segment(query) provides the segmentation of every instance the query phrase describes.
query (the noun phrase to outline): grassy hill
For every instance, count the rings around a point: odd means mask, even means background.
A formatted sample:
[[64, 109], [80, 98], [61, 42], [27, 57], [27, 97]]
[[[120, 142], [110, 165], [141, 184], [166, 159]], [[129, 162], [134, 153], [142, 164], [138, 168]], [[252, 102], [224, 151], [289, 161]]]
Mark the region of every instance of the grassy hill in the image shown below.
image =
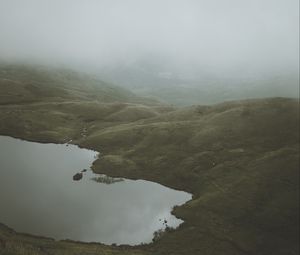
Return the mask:
[[[299, 121], [298, 101], [282, 99], [270, 99], [268, 100], [254, 100], [228, 103], [209, 107], [193, 107], [172, 112], [155, 118], [102, 130], [95, 133], [82, 142], [84, 146], [101, 147], [104, 157], [94, 163], [95, 172], [103, 172], [115, 176], [125, 176], [132, 178], [142, 178], [159, 182], [171, 187], [188, 191], [194, 194], [193, 200], [182, 207], [175, 209], [175, 215], [185, 220], [185, 225], [175, 232], [168, 235], [152, 246], [158, 254], [162, 249], [166, 254], [170, 250], [175, 254], [290, 254], [298, 252], [299, 210], [298, 198], [299, 184], [299, 137], [298, 133]], [[124, 164], [114, 163], [112, 156], [121, 157]]]
[[100, 80], [92, 76], [66, 69], [59, 69], [49, 68], [42, 66], [8, 65], [0, 64], [0, 83], [1, 89], [0, 104], [26, 103], [30, 102], [45, 101], [86, 100], [92, 101], [107, 102], [117, 101], [122, 102], [137, 102], [142, 100], [130, 92], [130, 91], [109, 83]]
[[[193, 193], [193, 199], [186, 204], [173, 210], [174, 214], [185, 221], [177, 230], [164, 233], [155, 243], [134, 247], [126, 246], [114, 247], [97, 244], [87, 244], [71, 242], [62, 242], [19, 234], [1, 225], [0, 230], [0, 254], [152, 254], [172, 254], [233, 255], [238, 254], [271, 255], [299, 254], [299, 104], [298, 100], [281, 98], [248, 100], [229, 102], [211, 106], [195, 106], [176, 109], [155, 103], [143, 104], [137, 101], [123, 102], [111, 100], [104, 102], [100, 100], [90, 100], [85, 96], [75, 94], [71, 98], [51, 97], [21, 104], [16, 101], [12, 104], [7, 103], [0, 105], [0, 133], [35, 141], [60, 143], [71, 139], [80, 146], [100, 151], [104, 156], [94, 162], [93, 168], [95, 172], [136, 179], [140, 178], [157, 182], [173, 188], [187, 191]], [[6, 87], [0, 85], [0, 94], [6, 91]]]

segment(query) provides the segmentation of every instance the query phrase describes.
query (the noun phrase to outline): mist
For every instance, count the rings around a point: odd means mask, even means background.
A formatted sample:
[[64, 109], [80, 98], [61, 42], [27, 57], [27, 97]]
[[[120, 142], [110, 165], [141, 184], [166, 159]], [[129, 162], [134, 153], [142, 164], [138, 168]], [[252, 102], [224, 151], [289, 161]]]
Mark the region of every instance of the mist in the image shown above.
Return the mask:
[[163, 77], [178, 77], [186, 79], [195, 79], [204, 74], [219, 77], [233, 77], [238, 78], [279, 75], [297, 75], [299, 59], [299, 0], [229, 0], [225, 1], [215, 0], [147, 0], [86, 0], [0, 0], [0, 61], [35, 63], [69, 67], [86, 71], [115, 70], [116, 67], [146, 69], [154, 72]]

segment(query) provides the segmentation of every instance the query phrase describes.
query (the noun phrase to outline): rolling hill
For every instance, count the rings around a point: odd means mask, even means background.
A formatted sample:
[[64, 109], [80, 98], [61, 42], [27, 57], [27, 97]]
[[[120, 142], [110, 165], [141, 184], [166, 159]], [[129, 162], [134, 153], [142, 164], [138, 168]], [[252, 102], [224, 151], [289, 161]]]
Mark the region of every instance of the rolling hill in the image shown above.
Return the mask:
[[[239, 254], [270, 255], [298, 254], [299, 248], [299, 101], [295, 99], [283, 98], [255, 99], [229, 102], [208, 106], [193, 106], [181, 108], [175, 108], [154, 102], [145, 101], [131, 93], [114, 87], [118, 91], [107, 97], [107, 86], [94, 88], [74, 82], [61, 85], [51, 85], [55, 90], [54, 97], [45, 92], [40, 95], [29, 90], [24, 83], [29, 80], [40, 81], [35, 83], [39, 90], [44, 91], [44, 84], [50, 87], [52, 76], [47, 74], [45, 79], [39, 71], [28, 72], [23, 69], [19, 72], [16, 68], [1, 76], [0, 94], [10, 93], [8, 97], [3, 96], [0, 107], [0, 133], [33, 141], [62, 143], [71, 139], [79, 146], [99, 151], [104, 155], [93, 163], [93, 170], [98, 173], [105, 173], [112, 176], [151, 180], [173, 188], [187, 191], [193, 193], [193, 199], [184, 205], [173, 209], [173, 213], [186, 221], [179, 228], [165, 233], [154, 243], [134, 247], [126, 246], [115, 247], [98, 244], [88, 244], [47, 239], [17, 233], [3, 225], [0, 225], [0, 254], [125, 254], [168, 254], [235, 255]], [[3, 78], [15, 81], [10, 83], [3, 83]], [[11, 83], [14, 89], [7, 90]], [[61, 88], [66, 94], [59, 94]]]
[[54, 101], [77, 100], [86, 101], [113, 102], [117, 101], [122, 102], [137, 102], [142, 100], [130, 92], [130, 91], [98, 79], [90, 75], [85, 74], [66, 69], [58, 69], [42, 66], [10, 65], [0, 64], [0, 81], [1, 91], [0, 104], [7, 104], [20, 103]]

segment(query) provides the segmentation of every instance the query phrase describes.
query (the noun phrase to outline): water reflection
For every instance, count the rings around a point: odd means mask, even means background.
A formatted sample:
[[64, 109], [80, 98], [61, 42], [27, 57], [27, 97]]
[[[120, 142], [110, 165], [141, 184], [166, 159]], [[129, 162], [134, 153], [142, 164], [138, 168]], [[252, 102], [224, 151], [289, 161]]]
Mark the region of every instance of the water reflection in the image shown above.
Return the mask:
[[99, 183], [110, 184], [112, 184], [123, 181], [125, 180], [122, 178], [115, 178], [104, 175], [99, 175], [101, 176], [92, 177], [91, 180], [92, 180]]
[[[100, 242], [109, 244], [113, 243], [122, 244], [138, 244], [142, 242], [150, 242], [154, 232], [163, 227], [162, 219], [166, 219], [169, 227], [176, 227], [182, 222], [170, 214], [171, 208], [175, 205], [179, 205], [192, 198], [190, 194], [170, 189], [155, 183], [140, 180], [136, 181], [124, 179], [115, 182], [109, 177], [94, 175], [89, 169], [89, 167], [98, 153], [71, 145], [42, 144], [23, 141], [8, 137], [0, 136], [0, 199], [1, 203], [0, 216], [0, 221], [18, 231], [47, 236], [59, 239], [68, 239]], [[83, 173], [83, 178], [79, 181], [73, 181], [72, 176], [79, 172]], [[106, 185], [111, 181], [114, 185]]]

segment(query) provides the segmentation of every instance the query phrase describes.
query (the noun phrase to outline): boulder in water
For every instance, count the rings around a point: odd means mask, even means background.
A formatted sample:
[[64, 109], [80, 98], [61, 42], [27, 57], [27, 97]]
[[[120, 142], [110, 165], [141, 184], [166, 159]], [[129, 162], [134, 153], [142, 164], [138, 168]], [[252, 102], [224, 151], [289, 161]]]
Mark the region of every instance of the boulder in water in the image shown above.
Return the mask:
[[82, 179], [83, 175], [82, 173], [77, 173], [73, 176], [73, 180], [76, 181], [78, 181]]

